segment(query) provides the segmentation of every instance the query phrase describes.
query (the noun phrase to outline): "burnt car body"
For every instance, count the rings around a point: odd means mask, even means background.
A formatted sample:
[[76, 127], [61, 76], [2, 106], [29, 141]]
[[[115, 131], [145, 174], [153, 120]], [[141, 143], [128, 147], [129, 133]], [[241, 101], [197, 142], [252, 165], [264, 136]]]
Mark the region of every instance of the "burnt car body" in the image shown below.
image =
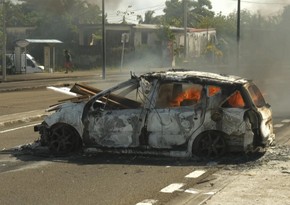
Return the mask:
[[273, 143], [275, 139], [273, 131], [271, 107], [265, 101], [260, 91], [252, 81], [239, 77], [198, 71], [176, 70], [149, 73], [138, 76], [132, 75], [131, 79], [106, 90], [100, 90], [83, 85], [77, 84], [70, 90], [81, 95], [49, 109], [56, 111], [45, 118], [42, 124], [35, 126], [35, 131], [40, 132], [42, 145], [48, 146], [53, 153], [66, 153], [76, 151], [81, 149], [130, 153], [148, 153], [186, 157], [196, 156], [203, 157], [218, 157], [227, 152], [238, 151], [246, 152], [254, 150], [258, 147], [265, 147]]

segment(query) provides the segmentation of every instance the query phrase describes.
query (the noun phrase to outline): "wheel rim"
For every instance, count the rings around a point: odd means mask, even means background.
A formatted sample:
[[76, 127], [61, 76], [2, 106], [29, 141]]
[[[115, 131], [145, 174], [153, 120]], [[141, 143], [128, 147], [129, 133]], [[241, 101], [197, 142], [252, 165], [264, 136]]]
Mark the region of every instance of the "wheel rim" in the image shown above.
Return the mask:
[[201, 157], [213, 158], [222, 156], [226, 151], [226, 143], [224, 138], [222, 134], [213, 132], [208, 132], [207, 134], [200, 136], [200, 137], [197, 142], [195, 148], [196, 152], [195, 150], [196, 155], [200, 156]]
[[63, 124], [59, 124], [53, 127], [52, 127], [51, 131], [49, 144], [49, 148], [53, 153], [62, 154], [70, 153], [71, 152], [76, 151], [80, 144], [78, 135], [77, 135], [75, 130], [71, 127], [67, 125]]

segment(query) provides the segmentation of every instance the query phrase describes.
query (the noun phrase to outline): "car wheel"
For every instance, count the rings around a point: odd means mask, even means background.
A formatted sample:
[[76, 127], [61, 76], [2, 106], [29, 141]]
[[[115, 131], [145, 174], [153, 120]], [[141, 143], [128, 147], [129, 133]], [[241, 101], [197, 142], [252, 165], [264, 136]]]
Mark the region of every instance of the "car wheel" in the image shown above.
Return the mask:
[[193, 154], [199, 157], [212, 158], [216, 158], [220, 157], [226, 153], [227, 147], [224, 135], [223, 133], [214, 131], [211, 131], [203, 133], [197, 137], [193, 144], [193, 146], [192, 150]]
[[53, 154], [60, 155], [76, 152], [80, 150], [81, 146], [81, 139], [78, 133], [74, 128], [69, 125], [63, 123], [59, 123], [51, 127], [50, 132], [48, 144], [49, 149]]

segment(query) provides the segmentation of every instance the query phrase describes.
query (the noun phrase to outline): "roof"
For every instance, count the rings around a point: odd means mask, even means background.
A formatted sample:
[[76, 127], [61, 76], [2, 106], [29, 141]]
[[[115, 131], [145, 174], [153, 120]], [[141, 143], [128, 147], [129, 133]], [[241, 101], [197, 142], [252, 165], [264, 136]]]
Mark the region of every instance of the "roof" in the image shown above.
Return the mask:
[[62, 41], [55, 39], [20, 39], [15, 41], [16, 45], [20, 46], [21, 47], [25, 47], [29, 45], [31, 43], [36, 43], [51, 44], [56, 44], [63, 43]]
[[23, 39], [26, 41], [30, 43], [54, 43], [52, 44], [59, 43], [64, 43], [62, 41], [55, 39]]
[[[132, 26], [134, 27], [132, 28], [139, 29], [144, 29], [153, 30], [157, 30], [163, 27], [162, 25], [152, 24], [137, 24]], [[184, 28], [176, 27], [172, 26], [168, 27], [172, 30], [184, 31]]]
[[170, 71], [165, 71], [149, 73], [142, 75], [145, 79], [161, 79], [165, 81], [192, 81], [198, 83], [202, 83], [204, 82], [218, 84], [238, 84], [242, 85], [250, 81], [246, 79], [238, 76], [232, 75], [219, 74], [210, 72], [197, 71], [187, 70], [168, 70]]

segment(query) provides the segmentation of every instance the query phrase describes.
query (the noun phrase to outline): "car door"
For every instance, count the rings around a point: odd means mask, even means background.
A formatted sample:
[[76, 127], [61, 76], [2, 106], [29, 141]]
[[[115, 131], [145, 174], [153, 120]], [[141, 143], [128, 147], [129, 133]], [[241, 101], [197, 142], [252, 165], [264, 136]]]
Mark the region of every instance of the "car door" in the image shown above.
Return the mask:
[[138, 127], [139, 119], [142, 109], [140, 108], [138, 109], [109, 110], [111, 109], [100, 111], [95, 115], [91, 115], [90, 122], [88, 129], [90, 130], [90, 138], [93, 139], [95, 144], [100, 146], [107, 147], [134, 147], [138, 145], [137, 133], [139, 132]]
[[230, 137], [226, 139], [228, 144], [231, 151], [242, 151], [247, 149], [251, 147], [253, 143], [254, 135], [250, 121], [246, 117], [245, 113], [249, 110], [249, 106], [246, 102], [245, 98], [242, 94], [241, 90], [237, 89], [229, 93], [221, 107], [223, 115], [222, 114], [222, 119], [220, 122], [221, 126], [220, 129]]
[[130, 147], [135, 147], [139, 145], [139, 139], [138, 137], [140, 133], [141, 127], [140, 123], [144, 109], [141, 99], [132, 99], [135, 97], [144, 95], [137, 89], [139, 84], [138, 80], [133, 79], [125, 82], [101, 93], [89, 101], [86, 106], [83, 117], [84, 131], [84, 143], [89, 146], [112, 147], [121, 147], [125, 148]]
[[148, 145], [153, 148], [186, 148], [188, 140], [192, 134], [201, 124], [203, 111], [201, 106], [202, 102], [202, 86], [197, 84], [187, 83], [174, 82], [170, 83], [165, 83], [158, 85], [158, 91], [156, 95], [156, 101], [153, 109], [150, 109], [147, 119], [147, 132], [150, 133], [148, 141]]

